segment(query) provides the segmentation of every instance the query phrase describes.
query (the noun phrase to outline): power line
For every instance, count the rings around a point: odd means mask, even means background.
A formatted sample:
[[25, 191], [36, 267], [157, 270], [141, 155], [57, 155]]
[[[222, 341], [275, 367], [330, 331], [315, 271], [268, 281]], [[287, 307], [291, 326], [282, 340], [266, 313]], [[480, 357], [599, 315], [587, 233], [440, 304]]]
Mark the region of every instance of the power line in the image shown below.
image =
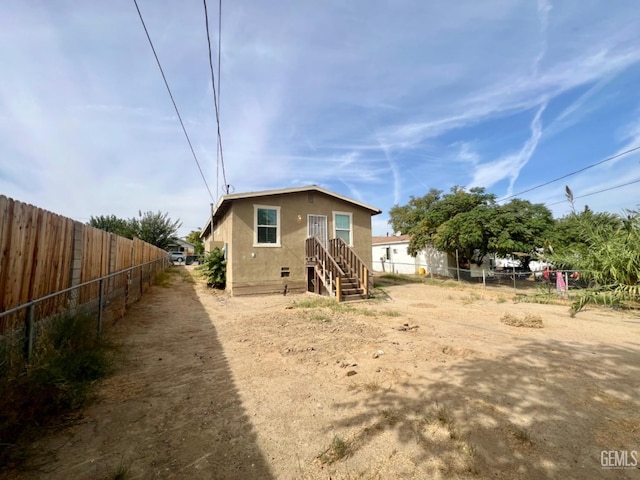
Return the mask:
[[573, 172], [569, 173], [557, 178], [538, 185], [525, 190], [515, 194], [505, 197], [496, 202], [501, 202], [521, 195], [532, 191], [558, 181], [569, 177], [587, 170], [597, 166], [628, 154], [638, 150], [640, 150], [640, 145], [605, 159], [596, 163], [592, 164]]
[[[220, 153], [220, 162], [226, 193], [228, 193], [228, 186], [224, 164], [224, 160], [220, 127], [218, 95], [216, 91], [215, 77], [214, 73], [211, 43], [209, 29], [208, 10], [206, 0], [203, 0], [205, 15], [205, 22], [207, 37], [210, 70], [212, 81], [212, 87], [214, 98], [214, 105], [216, 117], [217, 129], [217, 154]], [[221, 35], [221, 0], [219, 2], [219, 11], [220, 15], [219, 24], [219, 38]], [[220, 84], [220, 69], [218, 65], [218, 79]], [[217, 60], [220, 62], [220, 52]], [[221, 42], [219, 39], [219, 46]]]
[[[222, 0], [219, 0], [219, 7], [218, 38], [218, 80], [218, 117], [220, 116], [221, 106], [221, 93], [220, 95], [221, 87], [221, 41], [222, 19]], [[217, 136], [216, 161], [217, 166], [219, 161], [221, 150], [220, 144]], [[217, 187], [215, 188], [219, 188], [219, 181], [217, 177]], [[228, 186], [225, 186], [226, 190], [228, 194]]]
[[155, 49], [138, 5], [137, 0], [133, 0], [143, 27], [152, 50], [167, 90], [170, 97], [184, 134], [192, 154], [212, 201], [215, 201], [212, 194], [201, 167], [190, 139], [187, 132], [183, 121], [171, 91], [169, 85]]
[[[586, 197], [594, 195], [619, 188], [638, 183], [640, 183], [640, 178], [633, 181], [607, 188], [579, 196], [573, 197], [574, 200], [577, 199]], [[549, 204], [546, 203], [547, 207], [560, 204], [565, 202], [565, 200], [560, 201]]]

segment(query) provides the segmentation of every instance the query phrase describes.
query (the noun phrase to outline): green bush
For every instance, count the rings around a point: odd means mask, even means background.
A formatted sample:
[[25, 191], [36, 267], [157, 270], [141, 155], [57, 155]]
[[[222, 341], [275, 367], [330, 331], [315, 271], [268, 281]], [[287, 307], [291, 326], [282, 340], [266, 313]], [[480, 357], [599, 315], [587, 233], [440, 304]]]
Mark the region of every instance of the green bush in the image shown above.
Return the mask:
[[226, 261], [224, 257], [224, 253], [219, 248], [215, 248], [210, 253], [205, 256], [202, 265], [196, 268], [204, 275], [207, 282], [207, 285], [219, 289], [224, 289], [226, 285]]

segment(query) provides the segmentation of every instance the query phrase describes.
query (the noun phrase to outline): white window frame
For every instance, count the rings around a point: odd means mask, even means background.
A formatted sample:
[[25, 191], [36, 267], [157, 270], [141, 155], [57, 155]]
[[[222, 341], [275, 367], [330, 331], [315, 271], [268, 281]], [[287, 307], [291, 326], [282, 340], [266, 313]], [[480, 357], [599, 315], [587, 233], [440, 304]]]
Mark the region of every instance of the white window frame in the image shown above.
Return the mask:
[[[348, 245], [352, 248], [354, 244], [353, 225], [353, 216], [352, 212], [332, 211], [333, 221], [333, 237], [337, 239], [337, 233], [338, 229], [336, 227], [336, 215], [344, 215], [349, 216], [349, 241]], [[338, 230], [345, 231], [344, 229], [340, 229]]]
[[[259, 247], [276, 248], [281, 247], [281, 206], [259, 205], [254, 205], [254, 218], [253, 225], [254, 229], [253, 246], [255, 247]], [[276, 229], [276, 243], [258, 243], [258, 209], [263, 209], [276, 210], [277, 214]]]

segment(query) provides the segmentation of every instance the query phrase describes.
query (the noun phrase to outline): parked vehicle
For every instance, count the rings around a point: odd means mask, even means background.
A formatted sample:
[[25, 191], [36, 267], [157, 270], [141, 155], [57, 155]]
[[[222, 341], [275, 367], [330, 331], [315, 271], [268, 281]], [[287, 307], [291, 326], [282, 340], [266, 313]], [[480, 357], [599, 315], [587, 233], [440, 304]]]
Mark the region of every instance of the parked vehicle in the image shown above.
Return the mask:
[[169, 260], [174, 263], [185, 263], [186, 261], [186, 255], [184, 252], [180, 252], [174, 251], [176, 252], [169, 252]]

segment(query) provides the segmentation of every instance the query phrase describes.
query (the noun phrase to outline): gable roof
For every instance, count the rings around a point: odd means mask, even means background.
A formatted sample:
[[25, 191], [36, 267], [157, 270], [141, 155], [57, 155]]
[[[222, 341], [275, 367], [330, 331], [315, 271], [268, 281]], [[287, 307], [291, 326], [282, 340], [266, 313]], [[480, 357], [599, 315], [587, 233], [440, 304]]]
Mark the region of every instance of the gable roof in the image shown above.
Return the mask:
[[195, 245], [183, 239], [179, 238], [174, 238], [169, 245], [170, 246], [176, 245], [180, 246], [187, 247], [195, 248]]
[[211, 222], [216, 220], [221, 217], [235, 200], [254, 198], [258, 198], [305, 192], [318, 192], [344, 201], [369, 211], [374, 215], [382, 213], [380, 209], [364, 203], [339, 194], [315, 185], [296, 187], [282, 189], [266, 190], [253, 192], [229, 194], [221, 196], [212, 214], [201, 232], [201, 237], [205, 236], [211, 229]]
[[411, 235], [405, 235], [381, 236], [372, 236], [372, 245], [383, 245], [392, 244], [407, 243], [411, 240]]

